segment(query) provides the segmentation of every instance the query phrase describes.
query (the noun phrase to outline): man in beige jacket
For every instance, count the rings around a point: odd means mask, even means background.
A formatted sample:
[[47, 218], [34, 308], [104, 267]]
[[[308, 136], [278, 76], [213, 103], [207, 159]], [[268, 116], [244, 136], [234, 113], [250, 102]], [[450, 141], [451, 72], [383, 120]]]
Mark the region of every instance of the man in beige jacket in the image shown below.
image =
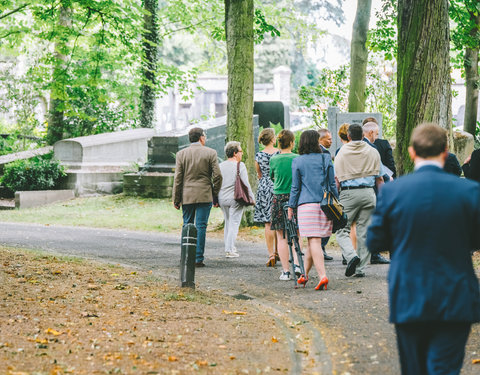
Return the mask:
[[204, 267], [204, 255], [206, 231], [209, 216], [213, 200], [213, 196], [217, 196], [221, 186], [222, 178], [218, 162], [216, 151], [210, 148], [205, 146], [206, 136], [202, 128], [194, 128], [189, 131], [190, 146], [180, 151], [176, 154], [176, 165], [173, 190], [173, 204], [176, 209], [182, 208], [184, 225], [190, 223], [195, 223], [197, 230], [196, 267]]
[[[370, 254], [365, 244], [367, 230], [376, 202], [374, 187], [384, 182], [380, 176], [381, 164], [380, 156], [377, 150], [363, 141], [363, 128], [358, 124], [351, 124], [348, 129], [348, 138], [350, 142], [342, 146], [335, 159], [334, 167], [337, 186], [340, 190], [340, 199], [348, 218], [348, 224], [337, 232], [336, 239], [342, 250], [342, 254], [347, 261], [346, 276], [365, 277], [364, 269], [370, 260]], [[353, 247], [350, 237], [352, 222], [356, 222], [357, 244], [357, 252]]]

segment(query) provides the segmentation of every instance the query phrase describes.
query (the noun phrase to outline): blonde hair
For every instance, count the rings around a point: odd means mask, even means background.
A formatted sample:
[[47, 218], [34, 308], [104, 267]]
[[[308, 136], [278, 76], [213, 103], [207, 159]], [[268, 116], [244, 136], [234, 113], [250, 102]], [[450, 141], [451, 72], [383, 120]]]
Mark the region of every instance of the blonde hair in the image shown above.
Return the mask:
[[274, 129], [270, 128], [264, 128], [260, 133], [258, 140], [259, 143], [261, 143], [266, 146], [270, 144], [275, 137], [275, 133]]
[[338, 131], [338, 136], [343, 140], [348, 142], [348, 129], [350, 125], [351, 124], [345, 123], [341, 125]]

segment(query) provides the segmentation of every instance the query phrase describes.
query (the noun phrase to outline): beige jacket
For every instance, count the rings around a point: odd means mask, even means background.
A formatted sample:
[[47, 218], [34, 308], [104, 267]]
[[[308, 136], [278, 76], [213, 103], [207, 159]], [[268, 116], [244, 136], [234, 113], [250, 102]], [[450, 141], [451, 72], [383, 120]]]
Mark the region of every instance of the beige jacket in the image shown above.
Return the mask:
[[178, 205], [200, 203], [208, 203], [213, 201], [212, 193], [217, 196], [220, 189], [222, 181], [222, 177], [219, 167], [216, 151], [199, 143], [195, 143], [180, 151], [176, 155], [176, 165], [173, 190], [173, 202]]
[[334, 165], [335, 175], [340, 182], [347, 180], [370, 176], [377, 176], [380, 174], [381, 164], [380, 155], [376, 149], [363, 141], [351, 141], [341, 147], [335, 159]]

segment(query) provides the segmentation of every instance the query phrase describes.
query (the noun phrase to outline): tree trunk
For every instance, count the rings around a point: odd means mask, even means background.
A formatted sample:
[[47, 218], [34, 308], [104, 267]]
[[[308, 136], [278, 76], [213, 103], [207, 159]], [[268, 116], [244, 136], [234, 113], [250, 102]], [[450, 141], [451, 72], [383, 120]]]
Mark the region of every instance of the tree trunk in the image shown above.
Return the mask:
[[228, 63], [227, 122], [227, 141], [237, 140], [242, 144], [243, 152], [243, 159], [249, 173], [249, 180], [253, 187], [256, 181], [256, 175], [254, 165], [255, 149], [254, 145], [252, 120], [253, 116], [253, 93], [254, 71], [254, 34], [253, 27], [254, 13], [253, 0], [225, 0], [225, 20]]
[[141, 103], [140, 116], [141, 126], [147, 128], [153, 128], [155, 116], [156, 81], [158, 58], [158, 18], [157, 14], [158, 6], [158, 0], [143, 0], [143, 7], [146, 12], [144, 16], [143, 52], [142, 67]]
[[349, 88], [348, 109], [349, 112], [364, 112], [366, 99], [366, 77], [368, 58], [368, 53], [366, 45], [371, 9], [371, 0], [357, 0], [357, 6], [356, 15], [353, 27], [351, 46], [350, 90]]
[[64, 138], [64, 129], [65, 125], [64, 120], [65, 98], [66, 96], [65, 89], [67, 70], [66, 66], [67, 58], [66, 52], [68, 48], [68, 33], [65, 29], [71, 27], [71, 19], [70, 17], [71, 9], [66, 8], [62, 5], [59, 9], [59, 16], [57, 24], [58, 39], [55, 42], [54, 51], [54, 62], [52, 78], [52, 86], [50, 91], [48, 123], [46, 140], [50, 144], [54, 144], [55, 142]]
[[[466, 48], [464, 62], [466, 81], [466, 96], [465, 107], [464, 130], [475, 136], [475, 131], [477, 123], [478, 100], [479, 90], [479, 76], [478, 72], [479, 50], [478, 46], [475, 48]], [[480, 14], [474, 15], [473, 12], [469, 12], [471, 19], [474, 23], [475, 27], [471, 30], [470, 35], [473, 37], [478, 32], [480, 23]]]
[[398, 15], [397, 118], [396, 136], [397, 140], [397, 169], [401, 175], [414, 169], [408, 155], [408, 148], [411, 134], [414, 128], [424, 122], [434, 122], [451, 132], [451, 83], [449, 59], [449, 25], [448, 0], [399, 0]]

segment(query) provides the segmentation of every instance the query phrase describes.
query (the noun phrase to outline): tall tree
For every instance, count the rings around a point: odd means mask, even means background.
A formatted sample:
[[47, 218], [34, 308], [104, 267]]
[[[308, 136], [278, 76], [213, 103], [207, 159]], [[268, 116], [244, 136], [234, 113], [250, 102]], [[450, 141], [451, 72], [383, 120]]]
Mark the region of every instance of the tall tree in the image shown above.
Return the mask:
[[479, 41], [478, 43], [480, 31], [480, 11], [477, 11], [476, 15], [471, 11], [469, 11], [473, 26], [470, 35], [477, 38], [477, 42], [475, 46], [468, 46], [466, 49], [464, 63], [466, 83], [466, 98], [465, 107], [464, 130], [474, 135], [477, 125], [478, 100], [479, 94]]
[[244, 152], [244, 161], [249, 172], [249, 178], [251, 182], [256, 181], [254, 166], [254, 156], [255, 152], [252, 126], [253, 110], [254, 54], [254, 11], [253, 0], [225, 0], [225, 27], [228, 63], [227, 64], [228, 71], [227, 114], [227, 141], [235, 140], [241, 142]]
[[142, 69], [141, 103], [140, 114], [140, 122], [142, 127], [150, 128], [154, 127], [156, 90], [155, 87], [157, 82], [156, 78], [158, 61], [158, 44], [159, 40], [158, 33], [158, 18], [157, 14], [158, 8], [158, 0], [143, 0], [144, 14], [143, 50]]
[[349, 112], [364, 112], [366, 99], [366, 78], [368, 59], [368, 51], [366, 46], [368, 29], [370, 20], [371, 6], [372, 0], [358, 0], [356, 14], [352, 32], [351, 51], [350, 86], [348, 102], [348, 108]]
[[413, 166], [408, 156], [408, 148], [411, 133], [416, 126], [423, 122], [434, 122], [447, 129], [451, 129], [452, 112], [451, 107], [451, 87], [449, 47], [449, 25], [448, 0], [398, 0], [398, 37], [397, 100], [397, 129], [396, 133], [397, 141], [397, 165], [400, 175], [412, 170]]
[[71, 26], [71, 9], [61, 4], [59, 8], [57, 26], [55, 32], [58, 36], [55, 43], [54, 48], [53, 68], [52, 81], [50, 93], [49, 113], [48, 120], [47, 135], [46, 140], [50, 145], [63, 138], [64, 130], [64, 119], [66, 88], [66, 80], [67, 59], [69, 35], [69, 29]]

